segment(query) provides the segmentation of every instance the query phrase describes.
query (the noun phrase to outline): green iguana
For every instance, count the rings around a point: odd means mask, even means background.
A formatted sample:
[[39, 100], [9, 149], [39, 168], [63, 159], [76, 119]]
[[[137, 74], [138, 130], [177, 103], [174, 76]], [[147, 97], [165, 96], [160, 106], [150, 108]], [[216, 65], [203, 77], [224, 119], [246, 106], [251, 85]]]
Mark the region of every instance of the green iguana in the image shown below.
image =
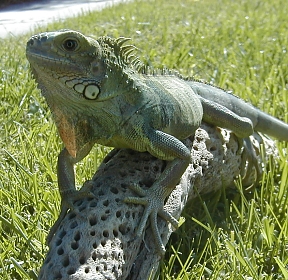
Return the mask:
[[175, 72], [168, 70], [154, 71], [144, 66], [134, 54], [134, 46], [125, 44], [129, 39], [123, 37], [115, 39], [104, 36], [96, 40], [75, 31], [67, 30], [47, 32], [32, 36], [27, 43], [27, 56], [34, 76], [51, 110], [60, 135], [65, 145], [58, 158], [58, 182], [62, 200], [61, 211], [57, 226], [68, 210], [73, 208], [73, 201], [90, 194], [76, 190], [73, 165], [81, 160], [88, 154], [95, 143], [118, 148], [129, 148], [142, 152], [147, 151], [156, 157], [169, 162], [161, 175], [147, 191], [137, 186], [130, 187], [139, 196], [126, 198], [125, 203], [145, 204], [145, 210], [137, 231], [136, 235], [141, 236], [149, 217], [156, 243], [161, 253], [165, 251], [157, 226], [157, 214], [177, 227], [177, 220], [170, 214], [163, 210], [164, 201], [176, 185], [190, 162], [190, 151], [181, 141], [194, 134], [202, 121], [232, 130], [240, 138], [246, 138], [256, 130], [273, 136], [281, 140], [288, 141], [288, 124], [262, 112], [222, 89], [191, 79], [185, 79]]

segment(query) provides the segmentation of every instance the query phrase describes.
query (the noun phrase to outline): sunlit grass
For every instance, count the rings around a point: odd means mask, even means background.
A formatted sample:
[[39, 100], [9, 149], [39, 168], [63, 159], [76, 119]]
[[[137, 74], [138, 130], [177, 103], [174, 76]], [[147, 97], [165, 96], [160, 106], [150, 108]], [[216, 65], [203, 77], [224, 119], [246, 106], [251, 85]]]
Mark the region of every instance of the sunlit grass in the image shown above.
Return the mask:
[[[288, 122], [287, 71], [288, 59], [287, 55], [288, 37], [287, 11], [288, 5], [287, 0], [267, 1], [248, 0], [234, 1], [222, 0], [192, 1], [159, 0], [155, 1], [137, 1], [50, 25], [40, 31], [68, 28], [96, 37], [103, 35], [132, 37], [132, 41], [139, 49], [139, 55], [144, 62], [156, 66], [162, 65], [176, 69], [183, 74], [201, 78], [228, 89], [263, 110]], [[1, 62], [0, 83], [1, 100], [0, 113], [0, 230], [0, 279], [35, 279], [47, 250], [45, 239], [49, 229], [59, 214], [60, 199], [56, 182], [56, 159], [62, 145], [45, 103], [39, 93], [31, 76], [25, 54], [25, 46], [29, 35], [1, 40], [0, 58]], [[288, 279], [288, 254], [287, 187], [288, 183], [287, 152], [287, 143], [279, 143], [280, 158], [268, 162], [261, 187], [248, 197], [243, 195], [239, 181], [236, 190], [222, 190], [212, 195], [206, 195], [189, 204], [184, 214], [186, 221], [172, 237], [167, 249], [166, 257], [159, 270], [159, 279]], [[96, 147], [92, 153], [77, 166], [77, 181], [79, 185], [92, 176], [108, 148]]]

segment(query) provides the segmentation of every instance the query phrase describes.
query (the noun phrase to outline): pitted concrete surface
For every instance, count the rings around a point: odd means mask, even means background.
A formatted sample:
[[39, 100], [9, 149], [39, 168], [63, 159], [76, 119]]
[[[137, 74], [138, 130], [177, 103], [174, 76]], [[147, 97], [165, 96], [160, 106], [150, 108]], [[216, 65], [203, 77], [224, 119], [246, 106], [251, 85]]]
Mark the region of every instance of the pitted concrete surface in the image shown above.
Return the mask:
[[64, 19], [70, 17], [72, 17], [95, 10], [100, 10], [106, 7], [122, 2], [127, 2], [127, 0], [93, 0], [87, 1], [65, 0], [38, 0], [38, 1], [22, 4], [12, 5], [4, 9], [0, 10], [0, 38], [4, 38], [8, 36], [15, 36], [27, 32], [32, 31], [35, 27], [44, 26], [52, 21]]

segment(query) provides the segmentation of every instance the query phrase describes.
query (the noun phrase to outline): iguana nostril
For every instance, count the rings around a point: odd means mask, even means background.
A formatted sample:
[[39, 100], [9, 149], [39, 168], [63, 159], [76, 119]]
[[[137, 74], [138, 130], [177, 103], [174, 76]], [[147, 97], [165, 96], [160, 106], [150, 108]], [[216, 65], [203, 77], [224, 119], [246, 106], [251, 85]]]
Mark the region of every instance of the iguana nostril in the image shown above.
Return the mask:
[[27, 46], [33, 46], [34, 44], [34, 39], [32, 38], [27, 42]]

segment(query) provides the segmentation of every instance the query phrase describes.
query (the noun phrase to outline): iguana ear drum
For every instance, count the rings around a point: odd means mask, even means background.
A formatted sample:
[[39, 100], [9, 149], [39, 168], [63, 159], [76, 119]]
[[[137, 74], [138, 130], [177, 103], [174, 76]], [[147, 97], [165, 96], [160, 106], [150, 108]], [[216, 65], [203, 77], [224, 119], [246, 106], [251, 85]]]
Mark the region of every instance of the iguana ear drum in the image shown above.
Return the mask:
[[100, 92], [100, 89], [98, 85], [94, 84], [89, 84], [91, 85], [86, 86], [83, 92], [83, 95], [86, 99], [91, 100], [95, 100]]

